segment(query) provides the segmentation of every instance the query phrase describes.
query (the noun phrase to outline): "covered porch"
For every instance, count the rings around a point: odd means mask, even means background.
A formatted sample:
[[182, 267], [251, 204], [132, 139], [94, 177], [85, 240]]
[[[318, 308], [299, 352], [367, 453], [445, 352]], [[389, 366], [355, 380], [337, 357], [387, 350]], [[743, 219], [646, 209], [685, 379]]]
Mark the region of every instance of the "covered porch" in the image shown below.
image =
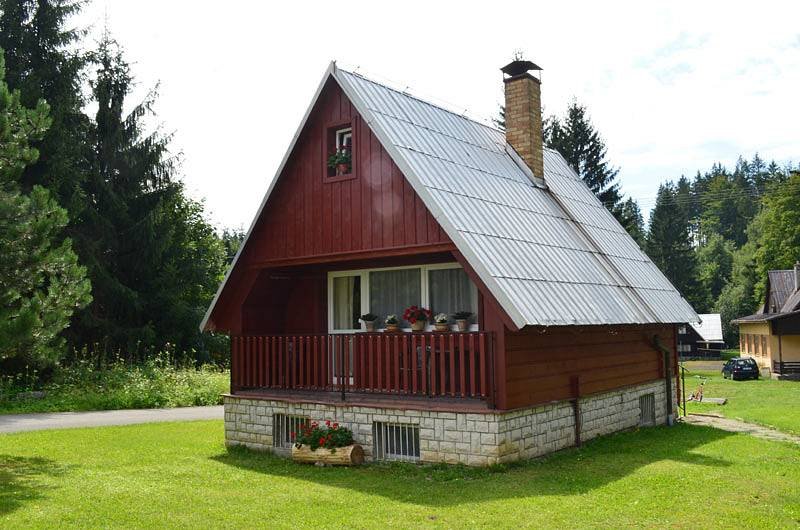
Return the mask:
[[377, 406], [395, 404], [401, 398], [404, 406], [417, 406], [421, 408], [443, 408], [486, 410], [494, 406], [494, 354], [493, 333], [477, 331], [473, 332], [402, 332], [242, 335], [232, 337], [231, 391], [233, 395], [292, 401], [329, 403], [346, 401], [351, 403]]

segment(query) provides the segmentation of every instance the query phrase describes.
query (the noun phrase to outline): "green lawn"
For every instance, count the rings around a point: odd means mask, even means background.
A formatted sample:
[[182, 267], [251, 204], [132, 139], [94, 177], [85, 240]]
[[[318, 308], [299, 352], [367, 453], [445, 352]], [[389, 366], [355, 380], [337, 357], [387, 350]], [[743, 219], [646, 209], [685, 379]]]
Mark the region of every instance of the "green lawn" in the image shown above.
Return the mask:
[[704, 390], [704, 397], [728, 397], [728, 402], [722, 406], [700, 403], [687, 402], [687, 412], [716, 413], [725, 416], [772, 427], [793, 434], [800, 435], [800, 381], [780, 381], [762, 378], [758, 380], [742, 381], [723, 380], [721, 372], [693, 371], [687, 372], [686, 381], [687, 400], [690, 393], [697, 389], [701, 377], [707, 378]]
[[356, 469], [303, 466], [271, 456], [242, 450], [226, 451], [222, 444], [222, 422], [195, 422], [63, 431], [48, 431], [0, 436], [0, 528], [110, 527], [269, 528], [485, 527], [688, 527], [782, 527], [800, 525], [800, 447], [694, 426], [659, 427], [610, 436], [546, 458], [506, 469], [476, 470], [447, 466], [373, 465]]

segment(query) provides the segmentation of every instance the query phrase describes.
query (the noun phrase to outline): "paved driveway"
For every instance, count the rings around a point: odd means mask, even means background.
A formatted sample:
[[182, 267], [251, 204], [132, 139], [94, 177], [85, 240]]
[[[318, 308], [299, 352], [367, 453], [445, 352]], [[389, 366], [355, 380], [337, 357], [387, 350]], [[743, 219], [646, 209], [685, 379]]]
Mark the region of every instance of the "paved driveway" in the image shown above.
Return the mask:
[[207, 406], [164, 409], [145, 409], [104, 411], [20, 414], [0, 415], [0, 433], [6, 433], [50, 429], [57, 429], [122, 425], [157, 422], [223, 419], [224, 415], [223, 406]]

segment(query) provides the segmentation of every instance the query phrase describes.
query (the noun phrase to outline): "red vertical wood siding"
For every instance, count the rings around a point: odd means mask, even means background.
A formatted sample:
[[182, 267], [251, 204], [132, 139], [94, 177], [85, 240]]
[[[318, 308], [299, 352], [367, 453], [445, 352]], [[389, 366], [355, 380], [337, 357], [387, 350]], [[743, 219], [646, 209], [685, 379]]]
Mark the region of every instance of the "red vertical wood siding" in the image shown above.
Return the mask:
[[[388, 249], [429, 244], [450, 243], [449, 239], [424, 205], [368, 126], [360, 117], [336, 83], [329, 80], [315, 106], [252, 234], [244, 258], [248, 263], [312, 257], [336, 253]], [[354, 129], [355, 179], [326, 181], [327, 138], [325, 132], [328, 124], [350, 121]]]

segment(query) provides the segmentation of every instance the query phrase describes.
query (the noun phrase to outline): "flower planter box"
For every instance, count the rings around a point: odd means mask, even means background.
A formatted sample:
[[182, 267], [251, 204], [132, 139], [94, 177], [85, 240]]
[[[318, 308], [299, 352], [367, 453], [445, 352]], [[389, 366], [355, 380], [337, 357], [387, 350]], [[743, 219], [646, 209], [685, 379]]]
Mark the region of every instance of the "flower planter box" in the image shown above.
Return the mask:
[[314, 463], [321, 463], [331, 465], [343, 465], [348, 466], [359, 465], [364, 462], [364, 452], [362, 447], [358, 443], [347, 446], [334, 449], [319, 448], [313, 451], [306, 445], [298, 446], [292, 445], [292, 459], [297, 462]]

